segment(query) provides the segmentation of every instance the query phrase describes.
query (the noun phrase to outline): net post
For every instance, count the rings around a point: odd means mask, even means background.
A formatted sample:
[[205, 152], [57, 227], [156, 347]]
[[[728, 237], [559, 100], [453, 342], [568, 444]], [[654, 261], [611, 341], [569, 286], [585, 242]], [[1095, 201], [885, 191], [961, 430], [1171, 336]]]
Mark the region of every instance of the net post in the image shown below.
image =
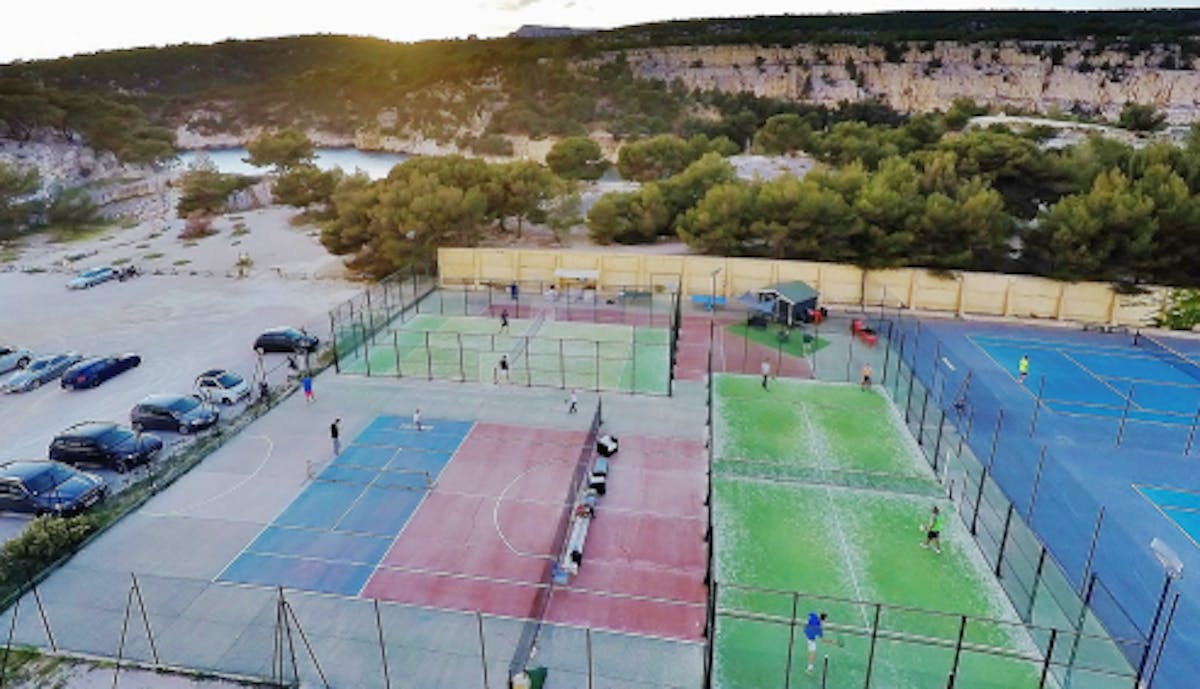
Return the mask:
[[784, 689], [790, 689], [794, 654], [795, 634], [798, 614], [799, 596], [799, 592], [792, 592], [792, 599], [791, 614], [789, 622], [789, 640], [786, 658], [786, 669]]
[[821, 689], [826, 689], [827, 685], [827, 681], [829, 672], [829, 657], [827, 654], [824, 658], [823, 663], [821, 681]]
[[1190, 453], [1196, 433], [1198, 425], [1200, 425], [1200, 405], [1198, 405], [1191, 424], [1185, 446], [1184, 455], [1186, 456], [1190, 455]]
[[1122, 442], [1129, 411], [1132, 402], [1134, 390], [1134, 384], [1131, 384], [1125, 402], [1121, 417], [1115, 442], [1115, 445], [1119, 447]]
[[1035, 403], [1035, 408], [1032, 415], [1030, 430], [1030, 436], [1032, 437], [1035, 432], [1039, 413], [1042, 403], [1044, 388], [1046, 380], [1045, 374], [1042, 374], [1040, 379], [1037, 396]]
[[1092, 565], [1105, 514], [1105, 506], [1101, 506], [1099, 510], [1090, 544], [1081, 582], [1081, 593], [1084, 586], [1088, 586], [1088, 596], [1090, 599], [1091, 587], [1088, 583], [1090, 575], [1094, 580], [1094, 575], [1092, 572]]
[[1040, 454], [1033, 485], [1031, 490], [1030, 499], [1026, 514], [1026, 522], [1032, 526], [1032, 520], [1045, 463], [1047, 455], [1047, 445], [1043, 444]]
[[1001, 578], [1002, 565], [1006, 548], [1015, 506], [1010, 501], [1007, 511], [997, 553], [996, 566], [995, 564], [994, 573], [997, 578]]

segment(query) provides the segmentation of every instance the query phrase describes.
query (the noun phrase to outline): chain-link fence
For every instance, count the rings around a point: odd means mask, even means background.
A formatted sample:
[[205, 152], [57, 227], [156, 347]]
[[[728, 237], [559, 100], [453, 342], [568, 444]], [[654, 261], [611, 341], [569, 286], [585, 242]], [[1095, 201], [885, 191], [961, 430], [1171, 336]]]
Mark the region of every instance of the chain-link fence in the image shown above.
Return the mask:
[[[0, 618], [6, 632], [5, 659], [16, 646], [35, 646], [60, 655], [110, 660], [114, 688], [120, 685], [123, 669], [136, 667], [284, 687], [304, 686], [374, 688], [433, 686], [486, 689], [509, 686], [509, 665], [528, 621], [470, 611], [437, 610], [370, 599], [336, 597], [292, 589], [230, 586], [160, 576], [107, 572], [67, 573], [31, 591]], [[552, 686], [699, 687], [701, 644], [650, 638], [543, 621], [527, 672], [551, 678]]]
[[[960, 366], [948, 366], [942, 356], [948, 352], [934, 332], [909, 315], [892, 313], [878, 323], [889, 351], [880, 382], [895, 402], [929, 464], [958, 505], [958, 512], [1022, 619], [1030, 624], [1095, 634], [1107, 633], [1112, 639], [1108, 655], [1120, 659], [1134, 678], [1147, 683], [1154, 679], [1173, 621], [1169, 576], [1127, 529], [1104, 520], [1105, 507], [1037, 432], [1040, 403], [1021, 408], [1003, 404], [983, 384], [974, 384], [972, 371]], [[1043, 652], [1048, 652], [1044, 636], [1037, 638]]]
[[593, 290], [544, 290], [528, 293], [541, 284], [521, 286], [459, 285], [438, 288], [410, 277], [395, 281], [405, 287], [380, 290], [395, 295], [391, 299], [359, 297], [331, 313], [331, 329], [338, 349], [338, 372], [375, 376], [389, 376], [578, 389], [665, 395], [672, 394], [673, 368], [679, 328], [678, 292], [625, 289], [610, 295], [599, 295]]

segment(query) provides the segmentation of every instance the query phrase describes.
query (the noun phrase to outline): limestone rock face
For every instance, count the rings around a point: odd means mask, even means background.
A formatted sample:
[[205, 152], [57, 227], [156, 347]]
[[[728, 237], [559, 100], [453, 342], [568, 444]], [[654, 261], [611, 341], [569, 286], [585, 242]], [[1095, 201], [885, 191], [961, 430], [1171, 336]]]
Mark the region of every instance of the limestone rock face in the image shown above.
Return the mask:
[[912, 46], [890, 57], [882, 46], [826, 45], [798, 45], [787, 48], [746, 46], [680, 46], [626, 51], [625, 56], [637, 76], [668, 81], [680, 79], [687, 87], [753, 94], [836, 107], [840, 102], [876, 98], [905, 113], [948, 109], [955, 98], [969, 98], [984, 105], [1038, 112], [1074, 110], [1114, 118], [1128, 101], [1151, 105], [1165, 113], [1170, 123], [1185, 123], [1200, 119], [1200, 71], [1172, 48], [1163, 47], [1132, 54], [1116, 50], [1098, 50], [1088, 43], [1012, 42], [969, 44], [938, 42], [924, 50]]

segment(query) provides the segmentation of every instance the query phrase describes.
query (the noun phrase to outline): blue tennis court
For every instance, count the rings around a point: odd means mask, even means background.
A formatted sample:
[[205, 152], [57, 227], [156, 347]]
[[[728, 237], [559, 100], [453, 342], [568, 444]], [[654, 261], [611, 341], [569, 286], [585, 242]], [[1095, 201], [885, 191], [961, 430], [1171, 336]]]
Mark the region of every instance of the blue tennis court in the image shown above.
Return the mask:
[[1186, 426], [1192, 423], [1200, 406], [1200, 368], [1181, 354], [1163, 348], [1144, 338], [1139, 345], [1110, 345], [976, 334], [967, 337], [998, 365], [1015, 377], [1018, 362], [1024, 354], [1030, 357], [1030, 375], [1025, 384], [1033, 396], [1041, 390], [1043, 404], [1052, 411], [1068, 414], [1119, 418], [1128, 411], [1128, 419]]
[[352, 596], [359, 593], [474, 425], [470, 422], [430, 420], [419, 431], [399, 416], [378, 416], [300, 493], [218, 577], [219, 581], [287, 587]]
[[1137, 490], [1148, 500], [1166, 517], [1185, 533], [1192, 542], [1200, 547], [1200, 493], [1163, 487], [1138, 485]]

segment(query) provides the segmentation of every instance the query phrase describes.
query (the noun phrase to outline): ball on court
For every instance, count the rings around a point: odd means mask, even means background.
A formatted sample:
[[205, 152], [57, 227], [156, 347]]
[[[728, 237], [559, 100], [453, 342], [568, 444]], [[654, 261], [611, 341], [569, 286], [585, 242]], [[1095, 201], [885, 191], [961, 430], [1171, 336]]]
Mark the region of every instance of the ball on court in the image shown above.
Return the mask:
[[921, 531], [925, 531], [925, 526], [926, 525], [918, 523], [918, 530]]

